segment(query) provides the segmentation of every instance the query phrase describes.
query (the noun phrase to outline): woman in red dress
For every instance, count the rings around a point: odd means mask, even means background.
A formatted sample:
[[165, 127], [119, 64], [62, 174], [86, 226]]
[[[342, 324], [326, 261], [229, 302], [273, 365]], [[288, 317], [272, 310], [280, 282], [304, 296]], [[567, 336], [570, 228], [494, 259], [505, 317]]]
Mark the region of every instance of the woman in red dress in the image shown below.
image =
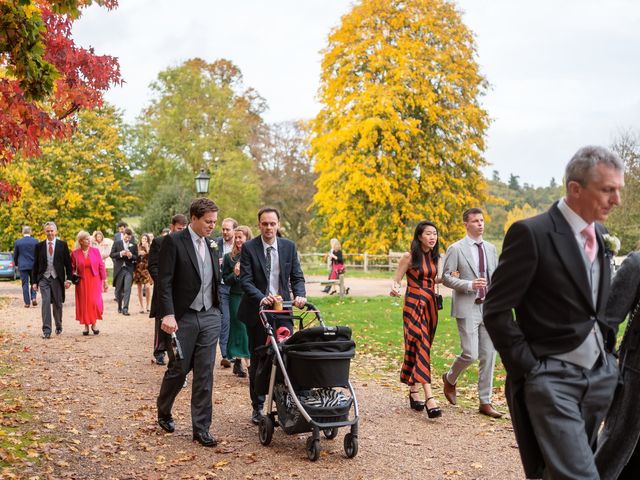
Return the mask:
[[[401, 258], [393, 282], [390, 296], [400, 296], [400, 283], [405, 273], [407, 277], [407, 287], [403, 309], [405, 354], [400, 377], [401, 382], [409, 386], [410, 408], [419, 411], [426, 409], [429, 418], [441, 417], [442, 413], [432, 393], [431, 384], [432, 379], [430, 353], [438, 319], [438, 312], [436, 302], [435, 284], [437, 280], [437, 268], [439, 256], [439, 245], [437, 228], [432, 222], [422, 221], [417, 225], [411, 245], [411, 252], [405, 252]], [[424, 388], [425, 402], [419, 400], [419, 384]]]
[[73, 272], [81, 278], [75, 287], [76, 318], [85, 328], [82, 335], [89, 335], [89, 326], [95, 335], [99, 335], [99, 329], [95, 328], [97, 320], [102, 319], [103, 309], [102, 293], [107, 291], [106, 269], [99, 249], [90, 246], [91, 241], [89, 233], [85, 231], [80, 231], [77, 236], [76, 249], [71, 253]]

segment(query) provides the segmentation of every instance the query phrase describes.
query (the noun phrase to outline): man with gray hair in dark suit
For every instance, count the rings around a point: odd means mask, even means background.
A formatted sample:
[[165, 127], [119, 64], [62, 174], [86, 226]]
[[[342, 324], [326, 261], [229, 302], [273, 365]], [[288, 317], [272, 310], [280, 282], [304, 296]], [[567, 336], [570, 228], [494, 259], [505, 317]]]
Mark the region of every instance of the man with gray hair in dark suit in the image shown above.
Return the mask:
[[610, 290], [610, 261], [603, 242], [604, 227], [600, 224], [620, 201], [620, 194], [624, 183], [623, 164], [617, 155], [602, 147], [589, 146], [580, 149], [567, 164], [565, 176], [566, 195], [545, 213], [514, 223], [506, 234], [502, 253], [484, 304], [484, 324], [507, 369], [506, 394], [526, 477], [552, 479], [600, 479], [594, 459], [598, 430], [609, 407], [618, 379], [617, 362], [611, 351], [615, 343], [615, 328], [604, 314]]

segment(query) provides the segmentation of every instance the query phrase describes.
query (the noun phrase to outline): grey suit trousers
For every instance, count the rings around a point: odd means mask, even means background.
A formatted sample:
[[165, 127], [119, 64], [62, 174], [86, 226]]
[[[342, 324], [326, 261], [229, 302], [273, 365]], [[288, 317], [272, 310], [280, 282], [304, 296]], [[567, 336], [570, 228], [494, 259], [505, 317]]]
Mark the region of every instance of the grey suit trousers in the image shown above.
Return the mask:
[[618, 369], [616, 360], [611, 354], [607, 354], [607, 364], [599, 359], [594, 367], [590, 370], [553, 358], [545, 358], [527, 375], [524, 386], [525, 400], [534, 432], [545, 462], [544, 478], [556, 480], [595, 480], [600, 479], [594, 459], [598, 430], [610, 405], [618, 380]]
[[474, 304], [471, 308], [470, 315], [465, 318], [457, 318], [457, 324], [462, 352], [456, 357], [447, 374], [447, 380], [455, 385], [459, 376], [474, 362], [479, 359], [478, 386], [479, 404], [487, 404], [491, 403], [496, 352], [490, 337], [484, 326], [482, 314], [482, 305]]
[[119, 309], [128, 310], [132, 286], [133, 274], [129, 271], [123, 268], [117, 274], [115, 282], [115, 297], [118, 302]]
[[185, 378], [189, 371], [193, 370], [191, 405], [191, 412], [193, 433], [208, 432], [212, 421], [213, 370], [215, 361], [216, 349], [221, 327], [221, 313], [218, 308], [213, 307], [204, 312], [196, 312], [191, 309], [178, 320], [178, 329], [176, 335], [181, 345], [184, 359], [179, 360], [170, 355], [170, 360], [163, 379], [157, 402], [158, 418], [167, 418], [171, 416], [172, 407], [176, 397], [183, 387]]
[[62, 294], [64, 287], [59, 280], [52, 277], [42, 277], [38, 285], [41, 293], [41, 310], [43, 325], [42, 329], [44, 334], [52, 334], [52, 309], [53, 311], [53, 319], [57, 330], [62, 330], [62, 312], [63, 308], [62, 299]]

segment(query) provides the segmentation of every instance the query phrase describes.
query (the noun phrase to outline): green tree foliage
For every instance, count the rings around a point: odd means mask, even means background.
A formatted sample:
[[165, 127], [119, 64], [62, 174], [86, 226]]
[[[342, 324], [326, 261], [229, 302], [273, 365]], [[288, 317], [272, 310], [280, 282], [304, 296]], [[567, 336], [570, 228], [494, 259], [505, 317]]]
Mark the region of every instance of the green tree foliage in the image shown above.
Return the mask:
[[625, 165], [625, 186], [622, 192], [622, 204], [614, 209], [606, 224], [611, 233], [619, 237], [621, 241], [621, 247], [620, 254], [625, 254], [640, 247], [640, 132], [628, 130], [619, 134], [611, 148], [621, 157]]
[[38, 233], [45, 221], [54, 220], [64, 240], [72, 240], [80, 229], [90, 231], [97, 229], [109, 232], [118, 220], [131, 206], [135, 199], [129, 192], [131, 176], [127, 159], [123, 151], [122, 119], [111, 106], [98, 110], [85, 110], [79, 114], [76, 130], [69, 141], [53, 141], [43, 144], [41, 157], [27, 161], [24, 157], [16, 157], [16, 161], [0, 168], [0, 176], [21, 187], [22, 195], [9, 203], [0, 203], [0, 241], [6, 249], [19, 236], [22, 225], [29, 225]]
[[[488, 189], [491, 199], [485, 205], [490, 220], [486, 226], [485, 235], [488, 240], [500, 243], [504, 235], [506, 223], [510, 225], [511, 219], [527, 218], [522, 215], [529, 215], [533, 212], [544, 212], [556, 201], [564, 195], [564, 186], [555, 185], [552, 181], [548, 187], [534, 187], [526, 183], [517, 190], [512, 188], [511, 181], [507, 183], [497, 180], [489, 180]], [[514, 209], [518, 209], [512, 215], [511, 213]]]
[[180, 213], [188, 216], [190, 203], [193, 199], [191, 193], [176, 183], [164, 185], [157, 190], [144, 210], [144, 215], [140, 224], [140, 231], [145, 232], [152, 232], [157, 235], [161, 232], [163, 228], [168, 227], [173, 216]]
[[311, 207], [316, 190], [313, 184], [317, 176], [313, 171], [313, 165], [309, 155], [308, 130], [302, 122], [284, 122], [270, 126], [264, 142], [260, 149], [261, 153], [259, 168], [263, 191], [263, 204], [277, 207], [281, 212], [281, 227], [285, 236], [296, 242], [300, 250], [314, 246], [317, 234], [313, 228], [314, 213]]
[[361, 0], [342, 18], [341, 25], [331, 33], [324, 53], [319, 97], [323, 107], [313, 122], [312, 155], [319, 175], [314, 203], [320, 216], [324, 235], [342, 238], [345, 249], [378, 252], [407, 247], [417, 222], [426, 218], [437, 222], [445, 244], [463, 234], [459, 215], [467, 207], [484, 203], [485, 180], [478, 169], [483, 165], [484, 135], [489, 122], [488, 114], [480, 107], [479, 99], [488, 86], [475, 60], [476, 49], [472, 33], [462, 22], [461, 15], [452, 2], [445, 0]]
[[[194, 176], [204, 167], [211, 177], [209, 196], [221, 207], [221, 216], [232, 216], [243, 222], [253, 221], [260, 198], [260, 183], [258, 179], [256, 160], [253, 153], [253, 144], [264, 126], [260, 116], [265, 108], [263, 100], [251, 89], [242, 90], [242, 76], [240, 70], [229, 61], [223, 60], [208, 63], [200, 59], [192, 59], [175, 68], [168, 68], [160, 73], [156, 82], [150, 86], [156, 97], [139, 118], [135, 130], [135, 141], [132, 147], [132, 156], [144, 172], [138, 180], [142, 197], [150, 209], [156, 208], [145, 200], [151, 200], [158, 189], [168, 185], [178, 185], [195, 196]], [[153, 213], [145, 211], [144, 216], [149, 219]]]

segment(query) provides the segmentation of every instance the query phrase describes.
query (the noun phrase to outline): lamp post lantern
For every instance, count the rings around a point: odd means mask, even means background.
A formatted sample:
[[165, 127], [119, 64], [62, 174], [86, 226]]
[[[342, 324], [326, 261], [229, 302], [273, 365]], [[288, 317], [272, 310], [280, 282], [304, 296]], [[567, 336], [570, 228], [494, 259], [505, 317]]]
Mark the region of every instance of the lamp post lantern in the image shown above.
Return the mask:
[[198, 195], [204, 195], [208, 193], [209, 187], [210, 176], [206, 173], [204, 169], [201, 169], [199, 173], [195, 178], [196, 186], [196, 191]]

